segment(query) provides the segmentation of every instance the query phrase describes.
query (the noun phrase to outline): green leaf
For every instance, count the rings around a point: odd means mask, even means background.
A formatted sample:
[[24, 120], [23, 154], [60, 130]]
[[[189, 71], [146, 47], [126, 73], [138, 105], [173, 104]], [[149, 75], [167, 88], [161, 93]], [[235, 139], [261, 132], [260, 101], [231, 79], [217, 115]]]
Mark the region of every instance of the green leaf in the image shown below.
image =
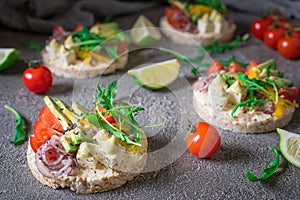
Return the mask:
[[29, 48], [35, 50], [39, 52], [42, 51], [43, 47], [44, 46], [40, 44], [35, 42], [28, 42], [27, 45]]
[[204, 49], [211, 52], [212, 53], [223, 53], [234, 48], [234, 47], [238, 47], [241, 43], [245, 41], [249, 38], [249, 34], [247, 33], [241, 37], [239, 36], [236, 37], [235, 40], [232, 41], [227, 43], [220, 44], [218, 40], [214, 40], [213, 43], [209, 44], [204, 47]]
[[265, 168], [262, 170], [263, 174], [264, 175], [260, 178], [256, 177], [253, 173], [250, 172], [250, 168], [249, 165], [246, 165], [246, 175], [250, 181], [255, 182], [259, 181], [263, 181], [267, 179], [276, 172], [277, 169], [279, 165], [279, 154], [276, 148], [272, 146], [268, 146], [270, 147], [268, 148], [276, 154], [276, 157], [270, 162], [269, 167]]
[[17, 118], [16, 123], [17, 121], [17, 124], [14, 130], [15, 132], [14, 140], [9, 143], [16, 145], [21, 143], [25, 141], [27, 138], [23, 125], [23, 120], [21, 114], [18, 112], [13, 108], [7, 105], [4, 105], [5, 108], [13, 113]]

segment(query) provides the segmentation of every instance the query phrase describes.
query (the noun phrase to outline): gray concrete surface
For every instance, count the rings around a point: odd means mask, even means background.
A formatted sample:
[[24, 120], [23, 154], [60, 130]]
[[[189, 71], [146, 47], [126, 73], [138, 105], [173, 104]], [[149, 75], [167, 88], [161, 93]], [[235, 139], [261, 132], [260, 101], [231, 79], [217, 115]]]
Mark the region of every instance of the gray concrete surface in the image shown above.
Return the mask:
[[[13, 131], [15, 119], [13, 115], [2, 107], [5, 103], [12, 106], [22, 114], [26, 120], [27, 131], [32, 134], [32, 126], [38, 115], [40, 109], [44, 104], [42, 99], [43, 95], [37, 95], [28, 91], [23, 86], [21, 76], [26, 67], [25, 62], [32, 59], [39, 59], [39, 54], [25, 47], [28, 41], [44, 42], [46, 35], [36, 35], [8, 30], [1, 27], [0, 32], [0, 47], [17, 47], [21, 52], [20, 60], [11, 68], [0, 73], [0, 123], [1, 127], [0, 136], [0, 199], [300, 199], [300, 170], [287, 162], [284, 158], [280, 155], [280, 168], [274, 175], [264, 182], [251, 183], [245, 176], [245, 165], [250, 164], [251, 169], [258, 173], [258, 170], [267, 165], [274, 157], [274, 153], [268, 150], [268, 146], [272, 145], [279, 148], [279, 137], [276, 132], [272, 132], [258, 135], [252, 134], [236, 134], [220, 130], [221, 138], [221, 147], [217, 153], [208, 159], [198, 159], [186, 151], [178, 160], [157, 171], [142, 174], [118, 189], [102, 193], [87, 195], [78, 195], [68, 189], [61, 189], [55, 190], [41, 184], [32, 176], [27, 165], [26, 154], [27, 142], [19, 146], [10, 145], [9, 141], [13, 138]], [[149, 142], [151, 151], [161, 148], [174, 138], [174, 134], [183, 125], [177, 123], [180, 117], [176, 108], [177, 98], [175, 94], [167, 89], [153, 92], [140, 88], [133, 94], [132, 102], [143, 105], [148, 111], [138, 119], [150, 122], [157, 122], [161, 120], [166, 123], [166, 128], [156, 128], [157, 134], [149, 138]], [[242, 46], [226, 53], [211, 55], [215, 58], [228, 58], [232, 53], [241, 61], [249, 61], [254, 58], [260, 61], [264, 61], [271, 58], [276, 59], [279, 69], [285, 72], [287, 77], [293, 80], [296, 86], [300, 86], [300, 60], [292, 61], [280, 57], [278, 53], [269, 49], [258, 40], [252, 38]], [[69, 103], [73, 100], [81, 102], [84, 95], [73, 94], [74, 80], [55, 77], [53, 87], [45, 94], [53, 97], [57, 97]], [[123, 77], [127, 69], [137, 65], [140, 60], [160, 59], [147, 54], [130, 54], [128, 66], [114, 75], [102, 77], [100, 82], [107, 84], [111, 81]], [[190, 102], [191, 92], [188, 84], [179, 85], [175, 83], [175, 90], [179, 92], [186, 91], [180, 98], [187, 102], [185, 106], [190, 112], [190, 119], [195, 122], [199, 120], [192, 109]], [[231, 15], [238, 25], [237, 35], [248, 31], [249, 22], [256, 17], [232, 12]], [[140, 12], [133, 15], [120, 17], [116, 19], [125, 30], [129, 29]], [[144, 12], [156, 25], [163, 12], [162, 7]], [[291, 123], [285, 129], [300, 133], [299, 119], [300, 115], [298, 108]], [[191, 83], [196, 79], [189, 74], [190, 66], [183, 66], [181, 75]]]

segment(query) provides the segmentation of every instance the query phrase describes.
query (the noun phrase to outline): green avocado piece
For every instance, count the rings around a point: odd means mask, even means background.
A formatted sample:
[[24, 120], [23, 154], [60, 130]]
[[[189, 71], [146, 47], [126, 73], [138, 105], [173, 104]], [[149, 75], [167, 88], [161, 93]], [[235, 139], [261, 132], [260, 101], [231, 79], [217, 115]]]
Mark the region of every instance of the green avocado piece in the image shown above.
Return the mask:
[[66, 135], [64, 135], [60, 137], [60, 141], [63, 147], [67, 154], [68, 153], [72, 153], [77, 152], [75, 151], [79, 148], [77, 147], [79, 146], [73, 145], [71, 139]]
[[114, 22], [110, 22], [101, 24], [94, 25], [94, 26], [90, 28], [90, 32], [96, 34], [97, 34], [103, 37], [108, 37], [116, 34], [121, 32], [122, 31], [119, 27], [118, 23]]
[[79, 145], [82, 141], [82, 139], [83, 135], [81, 130], [77, 130], [73, 131], [70, 133], [71, 141], [73, 145]]
[[56, 104], [59, 108], [62, 113], [74, 124], [78, 122], [79, 119], [76, 116], [72, 108], [70, 107], [65, 103], [61, 100], [57, 98], [54, 99]]
[[289, 87], [293, 86], [293, 81], [292, 81], [288, 79], [278, 77], [272, 76], [270, 76], [269, 79], [273, 81], [277, 87]]
[[54, 115], [60, 122], [64, 130], [67, 130], [71, 128], [73, 124], [67, 116], [61, 111], [59, 107], [49, 96], [45, 96], [44, 98], [44, 102], [45, 102], [47, 106]]

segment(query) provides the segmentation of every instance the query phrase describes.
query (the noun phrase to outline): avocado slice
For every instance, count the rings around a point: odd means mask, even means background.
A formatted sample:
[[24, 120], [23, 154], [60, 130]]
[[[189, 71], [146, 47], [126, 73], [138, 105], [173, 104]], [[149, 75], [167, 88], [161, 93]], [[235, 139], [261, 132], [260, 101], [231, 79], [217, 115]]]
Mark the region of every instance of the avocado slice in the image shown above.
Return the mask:
[[276, 70], [276, 63], [274, 59], [271, 59], [267, 61], [258, 65], [253, 68], [254, 70], [257, 74], [261, 74], [263, 70], [269, 68], [271, 70]]
[[71, 139], [66, 135], [64, 135], [60, 137], [60, 141], [63, 147], [67, 154], [68, 153], [72, 153], [76, 152], [76, 151], [78, 148], [78, 146], [72, 144]]
[[75, 115], [75, 114], [72, 108], [70, 107], [65, 103], [61, 100], [57, 98], [54, 99], [56, 104], [59, 108], [62, 113], [74, 124], [78, 122], [79, 120]]
[[71, 141], [73, 145], [79, 145], [82, 141], [83, 135], [81, 130], [74, 130], [76, 131], [71, 131], [70, 133]]
[[70, 120], [60, 109], [56, 104], [49, 96], [45, 96], [44, 98], [44, 102], [45, 102], [47, 106], [54, 115], [60, 122], [64, 130], [67, 130], [71, 128], [73, 124]]
[[91, 33], [97, 34], [105, 38], [109, 37], [121, 32], [122, 31], [119, 27], [118, 23], [114, 22], [107, 22], [109, 23], [98, 24], [91, 27], [90, 30]]
[[88, 110], [79, 104], [75, 102], [72, 103], [72, 108], [75, 114], [79, 116], [82, 116], [88, 112]]
[[288, 79], [278, 77], [272, 76], [270, 76], [269, 79], [274, 82], [277, 87], [289, 87], [293, 86], [293, 81], [292, 81]]

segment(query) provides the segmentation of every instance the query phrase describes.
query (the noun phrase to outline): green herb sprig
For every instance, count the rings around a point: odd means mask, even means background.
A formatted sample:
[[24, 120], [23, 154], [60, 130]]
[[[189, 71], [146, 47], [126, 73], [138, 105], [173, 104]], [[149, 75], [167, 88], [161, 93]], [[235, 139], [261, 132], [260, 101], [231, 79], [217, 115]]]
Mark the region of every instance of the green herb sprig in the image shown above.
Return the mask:
[[265, 168], [262, 170], [263, 174], [264, 175], [260, 178], [256, 177], [253, 173], [250, 172], [250, 168], [249, 165], [246, 165], [246, 175], [249, 180], [253, 182], [262, 181], [266, 180], [267, 179], [273, 174], [275, 173], [279, 166], [279, 154], [276, 148], [272, 146], [268, 146], [270, 147], [268, 148], [276, 154], [276, 157], [270, 162], [269, 167]]
[[[257, 79], [254, 78], [250, 80], [246, 75], [242, 73], [237, 73], [237, 77], [246, 87], [249, 94], [249, 99], [246, 100], [235, 105], [231, 113], [233, 117], [235, 113], [239, 107], [241, 107], [246, 106], [250, 108], [250, 111], [252, 111], [254, 105], [258, 105], [260, 108], [264, 103], [268, 102], [272, 102], [275, 97], [275, 104], [277, 104], [278, 100], [278, 91], [276, 86], [273, 82], [268, 80], [264, 81]], [[261, 91], [273, 98], [269, 98], [261, 100], [256, 99], [254, 95], [254, 91]], [[266, 89], [265, 87], [272, 87], [275, 92], [275, 94], [273, 94]]]
[[205, 50], [210, 52], [213, 53], [223, 53], [232, 49], [235, 47], [239, 46], [242, 42], [246, 41], [249, 37], [249, 34], [247, 33], [242, 36], [237, 36], [233, 41], [226, 43], [221, 44], [220, 45], [219, 40], [214, 40], [213, 43], [209, 44], [205, 46], [204, 47]]
[[15, 132], [14, 140], [9, 143], [16, 145], [19, 144], [23, 142], [27, 139], [26, 133], [23, 126], [23, 120], [21, 114], [18, 112], [13, 108], [5, 104], [4, 107], [8, 110], [12, 112], [17, 118], [17, 121], [16, 119], [17, 124], [14, 130]]
[[[89, 122], [95, 126], [99, 128], [104, 129], [108, 131], [114, 135], [120, 140], [134, 146], [141, 146], [141, 133], [144, 131], [140, 128], [151, 128], [162, 124], [150, 126], [140, 126], [136, 120], [134, 115], [140, 111], [144, 110], [143, 108], [135, 106], [130, 105], [126, 103], [119, 101], [113, 101], [116, 95], [117, 89], [117, 81], [113, 81], [108, 87], [98, 85], [98, 96], [95, 102], [96, 113], [92, 112], [86, 115]], [[117, 121], [117, 126], [112, 125], [105, 117], [106, 113], [110, 115]], [[98, 109], [98, 105], [105, 108], [105, 112]]]
[[40, 44], [35, 42], [28, 42], [27, 45], [29, 48], [39, 52], [42, 51], [43, 47], [44, 46]]

